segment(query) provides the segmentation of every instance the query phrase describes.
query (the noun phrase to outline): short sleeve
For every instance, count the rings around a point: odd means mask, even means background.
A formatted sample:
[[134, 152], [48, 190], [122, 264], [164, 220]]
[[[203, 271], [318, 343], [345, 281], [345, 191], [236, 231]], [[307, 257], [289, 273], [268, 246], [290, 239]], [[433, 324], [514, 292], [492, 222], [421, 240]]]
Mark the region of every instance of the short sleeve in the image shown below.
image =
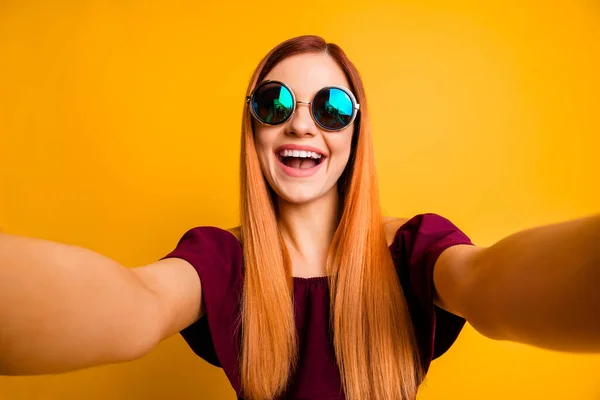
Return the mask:
[[222, 367], [229, 378], [233, 378], [237, 373], [237, 359], [238, 341], [236, 335], [236, 325], [239, 313], [239, 301], [242, 285], [242, 252], [240, 243], [234, 235], [227, 231], [214, 227], [197, 227], [187, 231], [179, 241], [175, 249], [163, 258], [180, 258], [190, 263], [197, 272], [201, 283], [205, 314], [196, 322], [180, 332], [182, 336], [194, 352], [206, 361], [218, 367]]
[[447, 351], [457, 338], [465, 323], [464, 319], [440, 308], [434, 304], [434, 293], [433, 271], [435, 263], [442, 252], [453, 245], [472, 245], [471, 240], [451, 222], [445, 218], [436, 214], [422, 214], [414, 217], [398, 229], [391, 250], [411, 316], [418, 342], [423, 367], [426, 372], [432, 360], [440, 356]]

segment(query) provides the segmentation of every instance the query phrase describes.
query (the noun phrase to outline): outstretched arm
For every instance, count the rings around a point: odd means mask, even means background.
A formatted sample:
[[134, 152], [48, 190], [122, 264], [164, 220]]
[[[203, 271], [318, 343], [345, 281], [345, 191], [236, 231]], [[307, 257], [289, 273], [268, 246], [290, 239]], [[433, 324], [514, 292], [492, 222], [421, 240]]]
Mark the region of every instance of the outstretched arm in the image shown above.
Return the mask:
[[486, 336], [495, 339], [516, 341], [554, 350], [581, 352], [600, 352], [600, 215], [529, 229], [509, 236], [488, 248], [469, 246], [455, 246], [444, 251], [437, 261], [434, 271], [434, 282], [437, 293], [436, 304], [453, 313], [465, 317], [474, 328]]
[[104, 256], [83, 248], [37, 239], [0, 234], [0, 375], [20, 375], [58, 373], [98, 365], [133, 360], [146, 354], [160, 341], [194, 322], [202, 314], [201, 288], [197, 273], [186, 261], [178, 259], [166, 259], [144, 267], [129, 269]]

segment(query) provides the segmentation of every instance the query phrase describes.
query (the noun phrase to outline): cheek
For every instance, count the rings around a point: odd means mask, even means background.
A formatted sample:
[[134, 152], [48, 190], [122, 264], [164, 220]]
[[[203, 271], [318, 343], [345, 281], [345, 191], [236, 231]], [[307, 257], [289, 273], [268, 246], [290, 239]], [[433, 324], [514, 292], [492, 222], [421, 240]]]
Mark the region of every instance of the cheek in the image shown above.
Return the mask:
[[268, 155], [271, 151], [273, 143], [273, 135], [268, 130], [262, 129], [256, 129], [255, 132], [255, 145], [261, 164], [265, 167], [268, 160]]
[[348, 129], [348, 131], [345, 131], [335, 134], [337, 136], [330, 136], [328, 141], [328, 147], [335, 158], [335, 163], [337, 168], [344, 169], [348, 161], [351, 152], [352, 138], [352, 129]]
[[268, 137], [267, 132], [260, 128], [254, 128], [254, 140], [256, 148], [259, 152], [267, 146], [268, 142]]

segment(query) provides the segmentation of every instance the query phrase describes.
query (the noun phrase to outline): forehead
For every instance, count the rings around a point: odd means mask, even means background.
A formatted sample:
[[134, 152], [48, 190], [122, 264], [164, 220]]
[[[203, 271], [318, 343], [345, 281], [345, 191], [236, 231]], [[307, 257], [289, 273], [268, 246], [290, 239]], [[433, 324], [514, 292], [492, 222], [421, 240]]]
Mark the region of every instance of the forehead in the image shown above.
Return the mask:
[[298, 99], [308, 99], [323, 87], [332, 85], [350, 87], [349, 83], [342, 69], [332, 57], [324, 53], [306, 53], [289, 57], [283, 60], [274, 67], [266, 76], [264, 80], [277, 80], [283, 82], [292, 88]]

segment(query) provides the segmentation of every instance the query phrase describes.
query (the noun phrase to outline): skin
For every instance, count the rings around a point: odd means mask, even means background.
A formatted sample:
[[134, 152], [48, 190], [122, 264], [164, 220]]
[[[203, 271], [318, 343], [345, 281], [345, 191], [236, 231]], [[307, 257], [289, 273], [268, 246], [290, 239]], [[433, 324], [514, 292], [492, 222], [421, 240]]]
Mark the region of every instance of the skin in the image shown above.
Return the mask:
[[[600, 263], [596, 243], [600, 235], [599, 218], [594, 217], [514, 234], [490, 247], [458, 245], [443, 251], [434, 267], [434, 301], [436, 305], [456, 315], [464, 317], [481, 333], [491, 338], [516, 341], [553, 349], [587, 351], [600, 348], [600, 324], [591, 322], [588, 316], [600, 307], [597, 292], [589, 283], [599, 275]], [[263, 173], [276, 194], [280, 212], [280, 228], [291, 256], [293, 275], [307, 277], [324, 275], [326, 255], [336, 226], [339, 203], [336, 186], [350, 155], [352, 126], [339, 133], [324, 132], [312, 120], [308, 107], [300, 106], [290, 120], [279, 126], [254, 125], [256, 142]], [[291, 86], [299, 100], [309, 101], [320, 88], [327, 85], [349, 86], [341, 68], [326, 54], [303, 54], [285, 59], [273, 69], [265, 79], [281, 80]], [[321, 149], [328, 157], [326, 164], [317, 174], [309, 178], [288, 177], [278, 168], [274, 148], [289, 143], [310, 145]], [[396, 232], [408, 219], [387, 217], [383, 223], [389, 246]], [[557, 303], [555, 294], [567, 292]], [[582, 243], [581, 237], [591, 237], [589, 243]]]
[[[552, 349], [579, 351], [600, 350], [600, 323], [588, 317], [600, 311], [600, 297], [594, 286], [600, 276], [600, 257], [597, 244], [600, 240], [600, 217], [596, 216], [516, 233], [489, 247], [458, 245], [445, 250], [435, 263], [433, 280], [435, 304], [456, 315], [464, 317], [481, 333], [491, 338], [515, 341]], [[280, 212], [279, 225], [291, 257], [293, 276], [324, 276], [326, 254], [336, 227], [339, 204], [337, 182], [347, 163], [350, 154], [352, 126], [339, 133], [324, 132], [312, 120], [308, 107], [300, 106], [290, 120], [279, 126], [255, 125], [256, 144], [264, 175], [276, 194]], [[311, 101], [315, 93], [323, 86], [334, 85], [350, 86], [340, 67], [327, 54], [302, 54], [284, 60], [275, 67], [266, 78], [285, 82], [290, 85], [298, 100]], [[310, 178], [288, 177], [278, 167], [274, 150], [283, 144], [303, 144], [320, 148], [328, 157], [319, 172]], [[402, 218], [387, 218], [384, 225], [389, 245], [397, 229], [407, 220]]]
[[[126, 268], [110, 259], [87, 249], [31, 238], [0, 234], [0, 321], [7, 321], [0, 330], [0, 374], [19, 375], [63, 372], [103, 364], [133, 360], [146, 354], [162, 340], [171, 336], [199, 319], [205, 313], [202, 295], [202, 286], [193, 267], [182, 259], [170, 258], [137, 268]], [[294, 277], [324, 276], [325, 257], [337, 223], [338, 198], [336, 184], [349, 159], [353, 126], [336, 133], [323, 131], [316, 126], [306, 106], [299, 106], [294, 116], [281, 127], [256, 126], [258, 152], [265, 176], [277, 194], [280, 213], [280, 227], [292, 258]], [[328, 85], [350, 86], [347, 79], [332, 59], [322, 53], [294, 57], [283, 61], [272, 70], [267, 78], [280, 80], [289, 84], [299, 100], [311, 101], [317, 90]], [[327, 157], [319, 172], [311, 178], [289, 178], [276, 169], [274, 148], [287, 143], [300, 143], [316, 147]], [[47, 337], [53, 337], [52, 346], [48, 345]], [[119, 286], [120, 290], [103, 290]], [[239, 234], [236, 228], [231, 233]]]
[[[349, 160], [354, 123], [340, 132], [329, 132], [320, 128], [311, 117], [309, 106], [298, 105], [295, 113], [283, 124], [272, 126], [254, 122], [255, 143], [264, 176], [276, 194], [279, 210], [279, 227], [289, 252], [292, 264], [292, 275], [299, 277], [324, 276], [327, 253], [338, 222], [339, 201], [337, 183]], [[264, 79], [285, 82], [295, 93], [297, 100], [311, 101], [318, 90], [325, 86], [334, 85], [351, 86], [339, 65], [325, 53], [307, 53], [286, 58], [274, 67]], [[436, 295], [435, 300], [437, 305], [462, 317], [462, 311], [457, 307], [458, 297], [454, 292], [458, 282], [463, 282], [466, 272], [463, 265], [483, 249], [472, 246], [454, 246], [452, 252], [447, 252], [435, 268], [444, 272], [436, 275], [444, 296]], [[290, 177], [281, 170], [275, 150], [283, 144], [295, 144], [316, 147], [327, 157], [319, 171], [311, 177]], [[408, 219], [387, 217], [384, 226], [389, 246], [397, 230]], [[230, 232], [238, 235], [239, 227]], [[446, 284], [450, 280], [454, 281], [452, 285]]]
[[[337, 218], [339, 205], [337, 182], [349, 160], [354, 123], [341, 131], [331, 132], [322, 129], [315, 123], [310, 114], [310, 106], [298, 105], [295, 113], [284, 124], [272, 126], [255, 123], [254, 128], [256, 146], [264, 176], [277, 195], [280, 229], [290, 253], [293, 275], [303, 277], [320, 276], [325, 275], [325, 261], [328, 249], [338, 222]], [[279, 80], [289, 85], [296, 95], [297, 100], [311, 101], [320, 88], [331, 85], [350, 86], [342, 70], [330, 56], [322, 53], [310, 53], [293, 56], [283, 60], [267, 75], [266, 80]], [[284, 173], [280, 166], [275, 151], [278, 147], [285, 144], [312, 146], [320, 150], [326, 157], [317, 173], [310, 177], [292, 177]]]
[[[104, 256], [86, 249], [43, 240], [0, 233], [0, 374], [17, 375], [55, 373], [135, 359], [147, 354], [162, 340], [189, 326], [203, 315], [202, 285], [193, 267], [184, 260], [172, 258], [136, 268], [127, 268]], [[437, 305], [457, 315], [464, 316], [475, 329], [489, 338], [514, 341], [556, 350], [600, 352], [600, 317], [600, 292], [597, 287], [600, 280], [600, 215], [520, 231], [489, 247], [454, 246], [441, 253], [434, 267], [434, 299]], [[339, 203], [335, 186], [349, 158], [352, 127], [337, 133], [322, 131], [314, 123], [306, 106], [300, 106], [292, 119], [277, 127], [256, 126], [255, 136], [263, 173], [278, 196], [281, 231], [291, 256], [294, 276], [324, 276], [325, 257], [336, 226]], [[267, 78], [281, 80], [291, 86], [299, 100], [310, 101], [317, 90], [327, 85], [349, 86], [339, 67], [325, 54], [305, 54], [284, 60], [272, 70]], [[274, 148], [287, 143], [301, 143], [319, 148], [327, 155], [326, 164], [312, 178], [289, 178], [276, 169]], [[405, 219], [387, 218], [385, 222], [388, 244]]]

